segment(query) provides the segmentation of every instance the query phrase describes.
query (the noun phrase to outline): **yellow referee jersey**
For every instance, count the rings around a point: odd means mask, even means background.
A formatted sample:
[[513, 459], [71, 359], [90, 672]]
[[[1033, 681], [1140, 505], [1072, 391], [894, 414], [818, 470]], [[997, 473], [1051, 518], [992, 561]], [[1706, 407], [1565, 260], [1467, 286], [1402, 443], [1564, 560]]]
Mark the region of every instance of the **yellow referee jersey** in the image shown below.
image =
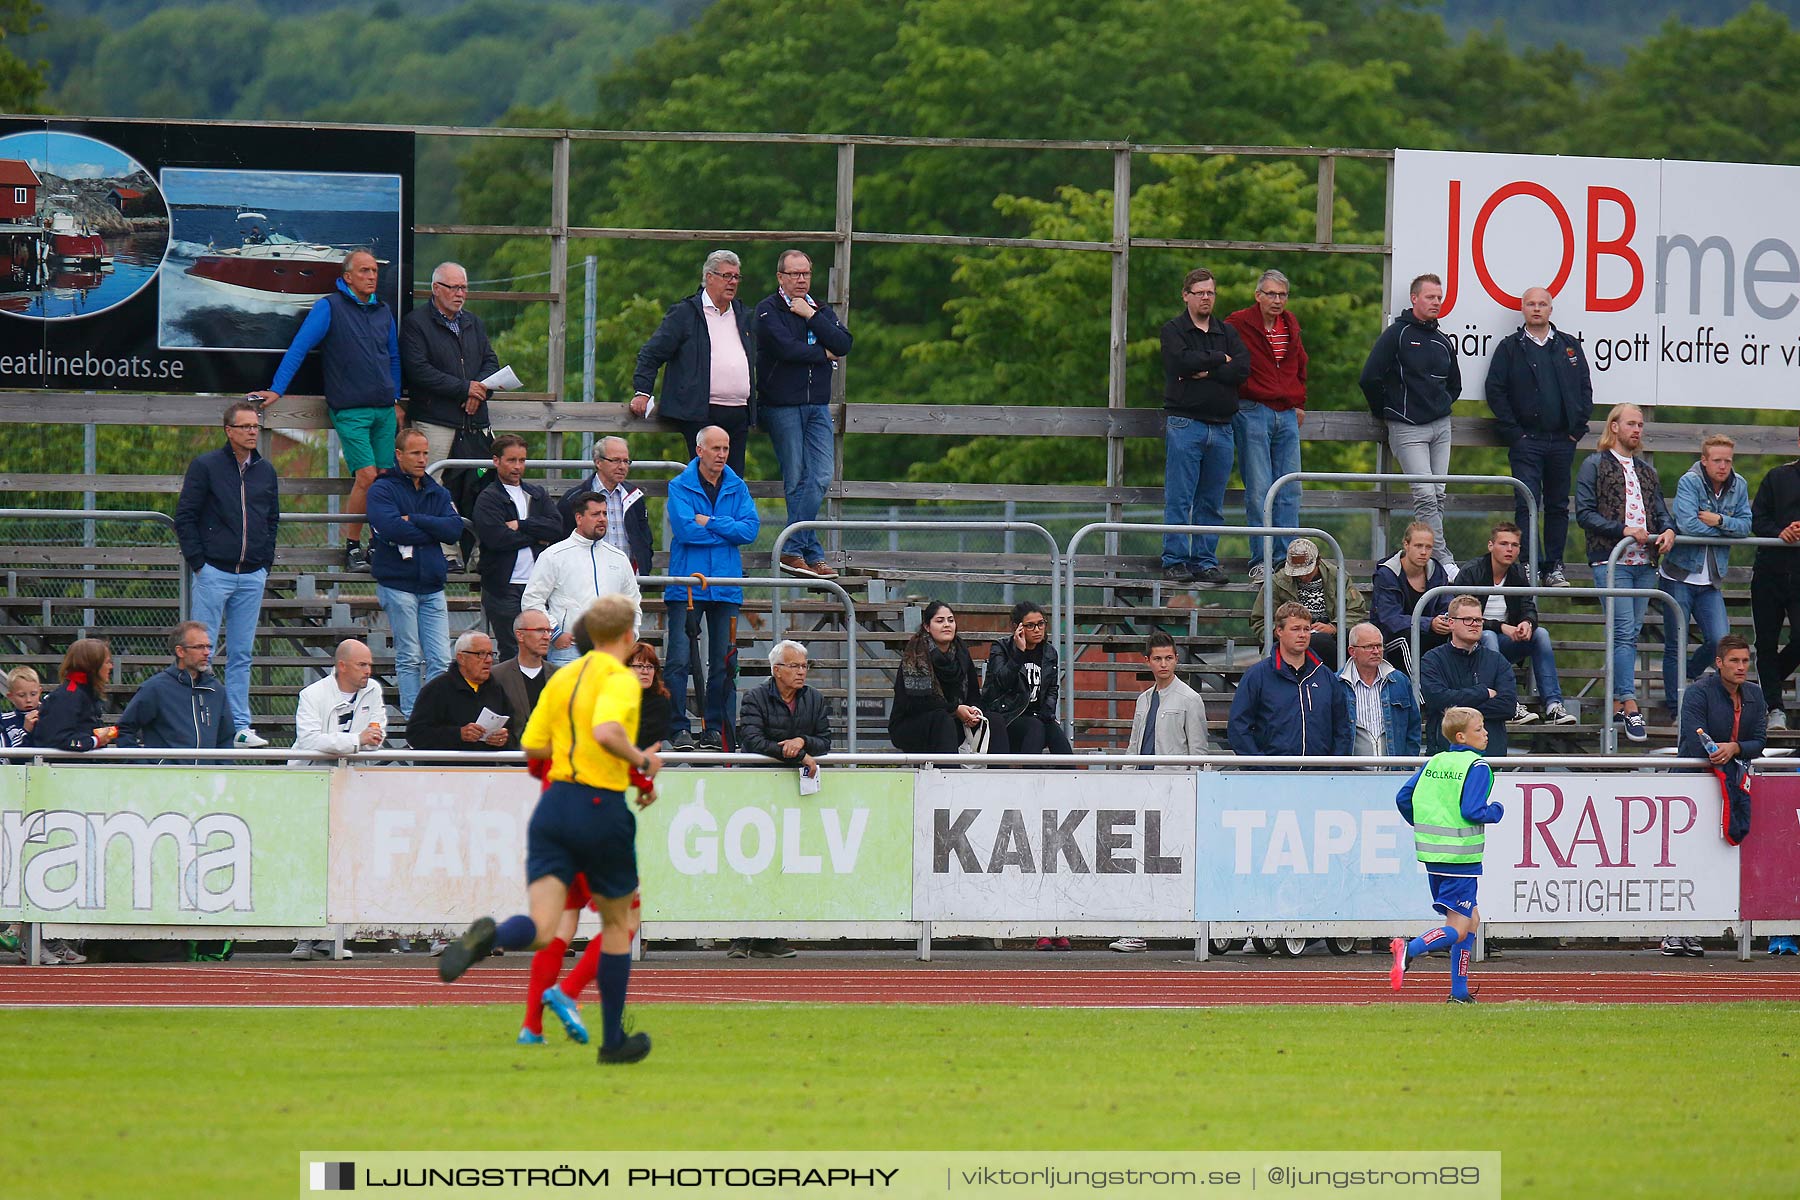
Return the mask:
[[643, 692], [634, 672], [609, 655], [595, 650], [558, 670], [546, 684], [521, 739], [525, 749], [551, 749], [550, 779], [621, 792], [629, 786], [628, 764], [599, 746], [592, 732], [597, 726], [617, 721], [635, 744]]

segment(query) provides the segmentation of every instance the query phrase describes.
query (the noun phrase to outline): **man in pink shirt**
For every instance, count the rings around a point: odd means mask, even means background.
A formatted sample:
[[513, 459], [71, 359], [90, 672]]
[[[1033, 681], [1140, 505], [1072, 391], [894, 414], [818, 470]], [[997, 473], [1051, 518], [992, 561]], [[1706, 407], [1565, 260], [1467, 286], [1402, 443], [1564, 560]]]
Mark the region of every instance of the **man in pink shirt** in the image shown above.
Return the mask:
[[[751, 309], [736, 299], [743, 273], [739, 257], [729, 250], [715, 250], [705, 259], [701, 289], [670, 307], [659, 327], [638, 353], [633, 383], [635, 393], [627, 408], [633, 416], [659, 415], [682, 429], [690, 457], [694, 456], [697, 433], [710, 425], [724, 429], [730, 437], [729, 466], [742, 476], [747, 432], [755, 420], [754, 374], [755, 356]], [[662, 392], [653, 392], [658, 371], [664, 372]]]

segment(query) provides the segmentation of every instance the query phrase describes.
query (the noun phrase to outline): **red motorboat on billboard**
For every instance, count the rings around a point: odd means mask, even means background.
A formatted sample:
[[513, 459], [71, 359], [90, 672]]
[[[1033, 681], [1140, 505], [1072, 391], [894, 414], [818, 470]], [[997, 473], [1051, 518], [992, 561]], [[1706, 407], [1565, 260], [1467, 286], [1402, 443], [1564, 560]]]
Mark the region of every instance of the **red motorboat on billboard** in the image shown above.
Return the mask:
[[101, 234], [89, 224], [66, 209], [50, 207], [44, 217], [44, 240], [47, 245], [49, 258], [63, 262], [96, 265], [113, 261]]
[[274, 306], [307, 309], [320, 297], [330, 292], [342, 273], [341, 264], [349, 248], [303, 241], [275, 229], [267, 216], [258, 212], [240, 212], [237, 216], [240, 245], [222, 249], [212, 244], [183, 273], [241, 300], [251, 300]]

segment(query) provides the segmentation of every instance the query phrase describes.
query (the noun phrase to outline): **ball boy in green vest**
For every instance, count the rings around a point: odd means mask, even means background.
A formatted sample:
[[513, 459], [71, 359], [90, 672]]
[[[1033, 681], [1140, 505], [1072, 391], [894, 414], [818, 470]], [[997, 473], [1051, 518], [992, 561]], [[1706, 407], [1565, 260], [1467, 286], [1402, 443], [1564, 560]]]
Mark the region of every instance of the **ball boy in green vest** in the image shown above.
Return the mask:
[[1451, 1004], [1475, 1003], [1468, 989], [1468, 968], [1480, 915], [1476, 905], [1486, 826], [1501, 821], [1504, 807], [1489, 800], [1495, 782], [1491, 765], [1481, 755], [1489, 743], [1482, 713], [1464, 706], [1446, 709], [1439, 728], [1450, 748], [1435, 755], [1402, 786], [1395, 799], [1399, 812], [1414, 827], [1416, 856], [1427, 868], [1433, 908], [1444, 915], [1446, 923], [1413, 939], [1395, 938], [1389, 943], [1393, 958], [1390, 974], [1391, 988], [1400, 991], [1409, 962], [1416, 956], [1447, 948], [1451, 956]]

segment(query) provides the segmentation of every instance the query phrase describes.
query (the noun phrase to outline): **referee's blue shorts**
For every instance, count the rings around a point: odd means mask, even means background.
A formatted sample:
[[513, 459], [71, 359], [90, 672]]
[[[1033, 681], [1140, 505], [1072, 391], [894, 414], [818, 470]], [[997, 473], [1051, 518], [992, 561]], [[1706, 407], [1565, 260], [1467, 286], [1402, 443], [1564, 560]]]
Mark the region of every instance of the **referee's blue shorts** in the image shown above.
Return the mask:
[[567, 885], [583, 873], [593, 894], [609, 899], [625, 898], [637, 890], [639, 883], [635, 851], [636, 818], [622, 792], [595, 788], [559, 780], [551, 784], [542, 794], [528, 825], [526, 874], [528, 883], [552, 875]]

